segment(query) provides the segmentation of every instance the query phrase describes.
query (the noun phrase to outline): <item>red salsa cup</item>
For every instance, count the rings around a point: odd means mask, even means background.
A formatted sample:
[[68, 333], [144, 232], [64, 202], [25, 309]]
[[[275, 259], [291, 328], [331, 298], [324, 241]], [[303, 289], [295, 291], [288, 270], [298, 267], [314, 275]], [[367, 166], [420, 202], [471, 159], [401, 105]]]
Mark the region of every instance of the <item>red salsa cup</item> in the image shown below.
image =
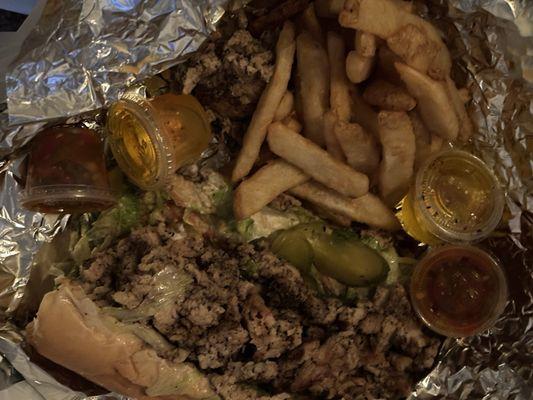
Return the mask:
[[491, 327], [503, 311], [507, 301], [507, 287], [504, 271], [496, 259], [488, 253], [476, 247], [471, 246], [449, 245], [430, 251], [416, 266], [411, 279], [411, 299], [416, 312], [423, 321], [433, 330], [443, 335], [453, 337], [464, 337], [474, 335]]
[[22, 197], [22, 205], [29, 210], [50, 213], [78, 213], [102, 210], [114, 205], [116, 201], [110, 188], [105, 164], [103, 144], [101, 138], [95, 131], [84, 128], [64, 126], [48, 128], [38, 134], [31, 144], [27, 174], [26, 187]]

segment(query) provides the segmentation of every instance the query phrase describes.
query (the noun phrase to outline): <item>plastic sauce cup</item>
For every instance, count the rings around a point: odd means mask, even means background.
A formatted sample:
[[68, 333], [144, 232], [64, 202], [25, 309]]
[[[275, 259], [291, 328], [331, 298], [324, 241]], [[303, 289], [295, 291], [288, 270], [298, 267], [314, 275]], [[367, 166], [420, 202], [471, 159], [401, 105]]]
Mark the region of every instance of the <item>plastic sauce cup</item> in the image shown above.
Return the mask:
[[495, 229], [502, 217], [504, 204], [504, 196], [496, 177], [480, 159], [469, 153], [457, 150], [449, 150], [438, 154], [429, 159], [417, 172], [414, 184], [403, 201], [401, 211], [397, 214], [406, 232], [419, 241], [428, 244], [473, 242], [485, 238]]
[[486, 252], [476, 247], [466, 246], [448, 245], [429, 252], [415, 267], [411, 280], [410, 291], [411, 299], [414, 309], [427, 326], [436, 332], [449, 337], [465, 337], [479, 333], [491, 327], [504, 310], [507, 299], [507, 286], [504, 272], [496, 259]]
[[78, 213], [102, 210], [114, 205], [116, 200], [110, 188], [105, 163], [103, 144], [99, 135], [94, 131], [84, 128], [64, 126], [49, 128], [39, 133], [32, 142], [30, 151], [26, 184], [21, 200], [24, 207], [34, 211], [53, 213]]
[[138, 186], [147, 190], [159, 189], [165, 186], [174, 172], [182, 166], [197, 159], [210, 143], [212, 136], [209, 122], [206, 113], [200, 104], [193, 96], [185, 95], [166, 94], [148, 100], [140, 97], [127, 97], [112, 105], [108, 112], [107, 127], [111, 149], [122, 171]]

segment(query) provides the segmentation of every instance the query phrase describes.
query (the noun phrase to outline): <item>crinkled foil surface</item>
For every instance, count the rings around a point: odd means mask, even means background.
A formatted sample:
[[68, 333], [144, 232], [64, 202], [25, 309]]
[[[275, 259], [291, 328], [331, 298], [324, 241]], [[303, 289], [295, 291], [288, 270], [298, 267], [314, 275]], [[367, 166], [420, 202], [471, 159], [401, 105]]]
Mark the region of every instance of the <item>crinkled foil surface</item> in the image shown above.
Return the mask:
[[[0, 315], [0, 398], [14, 399], [81, 400], [127, 399], [118, 395], [91, 396], [72, 390], [60, 384], [45, 371], [33, 363], [20, 345], [24, 341], [19, 328], [6, 321], [23, 300], [35, 252], [65, 228], [68, 218], [27, 212], [17, 205], [22, 162], [16, 151], [29, 141], [47, 120], [67, 117], [102, 107], [119, 96], [127, 84], [159, 72], [196, 49], [222, 15], [221, 0], [160, 1], [50, 0], [44, 17], [8, 76], [10, 115], [0, 113], [0, 304], [4, 311]], [[445, 340], [436, 367], [419, 382], [409, 399], [494, 399], [530, 400], [533, 392], [533, 165], [532, 153], [533, 121], [533, 2], [529, 0], [430, 0], [419, 3], [419, 11], [434, 22], [443, 33], [455, 61], [454, 78], [460, 85], [468, 87], [473, 97], [468, 111], [479, 128], [468, 148], [488, 163], [498, 176], [507, 193], [507, 211], [499, 233], [481, 244], [499, 257], [507, 272], [510, 295], [506, 310], [495, 326], [483, 334], [460, 340]], [[7, 127], [8, 123], [25, 123], [16, 127]]]
[[147, 1], [129, 0], [49, 0], [38, 25], [24, 43], [21, 56], [13, 63], [6, 76], [9, 116], [9, 124], [19, 124], [75, 115], [100, 108], [118, 99], [125, 85], [155, 74], [178, 62], [180, 58], [196, 50], [214, 28], [224, 11], [222, 6], [227, 0], [151, 0]]

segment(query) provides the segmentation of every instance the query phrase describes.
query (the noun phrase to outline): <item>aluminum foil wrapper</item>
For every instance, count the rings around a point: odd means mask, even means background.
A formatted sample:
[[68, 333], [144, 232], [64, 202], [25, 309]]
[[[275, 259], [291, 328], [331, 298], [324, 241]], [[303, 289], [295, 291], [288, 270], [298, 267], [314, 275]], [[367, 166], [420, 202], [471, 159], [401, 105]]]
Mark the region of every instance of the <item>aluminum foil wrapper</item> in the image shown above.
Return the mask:
[[20, 158], [6, 163], [0, 170], [1, 177], [0, 184], [0, 277], [1, 284], [0, 293], [0, 307], [8, 312], [14, 311], [20, 302], [27, 283], [35, 254], [42, 244], [51, 241], [54, 236], [65, 228], [69, 216], [62, 216], [29, 212], [20, 206], [19, 199], [21, 188], [20, 184], [21, 179], [20, 175], [23, 159]]
[[72, 116], [103, 107], [118, 99], [124, 87], [138, 80], [155, 74], [182, 60], [185, 56], [195, 51], [212, 31], [224, 12], [223, 6], [227, 0], [160, 0], [154, 1], [66, 0], [49, 0], [37, 26], [24, 43], [20, 56], [10, 67], [6, 76], [6, 85], [10, 124], [20, 124]]
[[45, 122], [41, 122], [16, 126], [17, 127], [9, 127], [8, 116], [7, 110], [6, 110], [0, 114], [0, 160], [12, 155], [17, 150], [21, 148], [29, 142], [46, 124]]
[[[18, 152], [48, 120], [67, 117], [102, 107], [117, 98], [128, 84], [158, 72], [195, 50], [221, 16], [220, 1], [137, 1], [115, 2], [100, 0], [68, 1], [49, 1], [48, 10], [8, 77], [10, 117], [0, 112], [0, 284], [0, 307], [8, 312], [0, 315], [0, 399], [113, 399], [127, 400], [117, 395], [92, 396], [86, 391], [78, 392], [60, 383], [31, 360], [21, 346], [20, 328], [5, 320], [18, 311], [23, 303], [35, 253], [65, 230], [68, 218], [28, 212], [18, 207], [17, 200], [20, 189], [22, 160]], [[496, 255], [505, 267], [509, 282], [509, 301], [504, 313], [492, 329], [482, 334], [461, 340], [449, 339], [445, 341], [434, 369], [418, 383], [409, 399], [472, 399], [529, 400], [533, 391], [533, 200], [531, 148], [533, 100], [532, 74], [533, 38], [533, 2], [526, 0], [430, 0], [419, 3], [419, 10], [442, 31], [455, 61], [453, 76], [459, 87], [466, 86], [473, 96], [468, 110], [479, 130], [468, 149], [480, 156], [495, 171], [507, 193], [507, 211], [499, 231], [481, 245]], [[8, 128], [7, 123], [30, 122], [24, 125]], [[173, 6], [187, 10], [176, 16]], [[236, 0], [233, 7], [248, 3]], [[113, 33], [122, 39], [113, 40]]]

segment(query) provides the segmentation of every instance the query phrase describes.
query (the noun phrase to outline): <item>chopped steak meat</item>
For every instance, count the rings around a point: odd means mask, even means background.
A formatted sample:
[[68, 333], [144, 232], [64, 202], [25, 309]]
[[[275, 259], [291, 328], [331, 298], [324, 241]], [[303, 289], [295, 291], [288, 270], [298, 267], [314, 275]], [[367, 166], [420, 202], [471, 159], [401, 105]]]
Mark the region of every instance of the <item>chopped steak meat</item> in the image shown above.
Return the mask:
[[[400, 285], [378, 288], [372, 298], [348, 305], [335, 298], [323, 298], [308, 287], [297, 270], [271, 253], [265, 244], [245, 244], [211, 240], [183, 229], [172, 235], [162, 226], [137, 230], [81, 267], [80, 279], [89, 296], [101, 306], [124, 309], [129, 313], [142, 310], [143, 314], [137, 321], [154, 328], [179, 350], [179, 359], [193, 362], [208, 375], [214, 388], [223, 399], [292, 399], [290, 393], [297, 393], [305, 398], [350, 399], [377, 398], [396, 399], [405, 397], [421, 373], [432, 366], [440, 344], [439, 340], [426, 334], [414, 316], [404, 288]], [[158, 277], [169, 271], [185, 279], [182, 291], [165, 292]], [[163, 286], [173, 288], [167, 281]]]
[[238, 29], [227, 38], [221, 37], [210, 41], [202, 52], [194, 54], [189, 62], [183, 68], [183, 94], [194, 94], [202, 104], [220, 114], [233, 119], [246, 118], [252, 114], [263, 90], [273, 74], [274, 60], [273, 52], [261, 41], [255, 38], [246, 29]]

